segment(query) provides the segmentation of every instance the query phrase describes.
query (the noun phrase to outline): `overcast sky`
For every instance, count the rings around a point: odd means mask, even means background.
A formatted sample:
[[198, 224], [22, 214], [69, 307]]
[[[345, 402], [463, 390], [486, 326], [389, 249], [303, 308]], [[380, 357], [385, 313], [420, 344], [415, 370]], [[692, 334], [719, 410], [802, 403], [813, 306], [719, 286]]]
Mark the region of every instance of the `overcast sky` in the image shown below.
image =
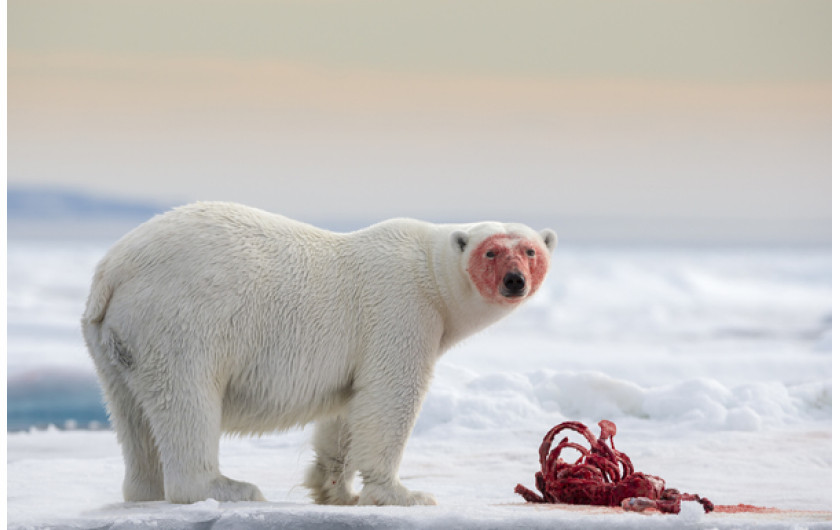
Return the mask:
[[568, 238], [641, 238], [829, 241], [831, 209], [831, 5], [829, 0], [714, 0], [444, 1], [407, 2], [324, 0], [165, 1], [161, 0], [9, 0], [8, 11], [8, 185], [55, 186], [172, 203], [201, 199], [235, 200], [307, 220], [373, 220], [399, 215], [454, 222], [492, 218], [550, 224]]

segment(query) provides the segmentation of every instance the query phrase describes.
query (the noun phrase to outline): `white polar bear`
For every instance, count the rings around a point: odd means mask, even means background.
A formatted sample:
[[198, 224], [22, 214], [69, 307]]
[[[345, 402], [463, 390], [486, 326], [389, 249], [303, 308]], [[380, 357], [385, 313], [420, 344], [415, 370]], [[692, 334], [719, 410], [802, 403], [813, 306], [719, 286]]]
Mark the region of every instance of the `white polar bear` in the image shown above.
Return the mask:
[[[396, 505], [435, 504], [433, 496], [407, 490], [397, 478], [400, 460], [439, 356], [456, 342], [503, 317], [537, 290], [544, 278], [557, 237], [552, 230], [535, 231], [523, 225], [491, 222], [462, 225], [439, 225], [405, 219], [389, 220], [349, 234], [333, 233], [263, 211], [229, 203], [195, 203], [153, 218], [120, 239], [98, 264], [82, 322], [83, 333], [100, 378], [126, 465], [123, 493], [127, 501], [165, 500], [183, 504], [211, 498], [221, 501], [264, 500], [257, 486], [220, 475], [218, 453], [220, 433], [262, 433], [318, 421], [314, 441], [316, 459], [304, 481], [318, 503]], [[350, 489], [357, 470], [364, 481], [359, 496]]]

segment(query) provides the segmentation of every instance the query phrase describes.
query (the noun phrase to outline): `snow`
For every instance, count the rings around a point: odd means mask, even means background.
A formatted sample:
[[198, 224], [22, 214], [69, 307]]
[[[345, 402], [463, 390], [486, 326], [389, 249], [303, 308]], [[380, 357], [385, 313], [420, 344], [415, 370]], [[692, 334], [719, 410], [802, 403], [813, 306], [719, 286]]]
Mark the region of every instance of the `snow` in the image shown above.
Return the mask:
[[[407, 448], [400, 473], [406, 486], [436, 494], [438, 507], [324, 507], [311, 504], [301, 483], [312, 454], [308, 442], [312, 427], [260, 437], [224, 438], [221, 443], [221, 468], [226, 475], [258, 484], [269, 503], [221, 503], [210, 500], [187, 506], [121, 502], [122, 459], [112, 430], [40, 429], [8, 433], [8, 525], [13, 528], [71, 527], [76, 528], [274, 528], [340, 527], [345, 528], [807, 528], [831, 527], [831, 251], [825, 248], [685, 248], [569, 247], [561, 245], [541, 293], [518, 313], [448, 352], [437, 365], [436, 375]], [[30, 383], [39, 377], [81, 388], [94, 372], [80, 337], [78, 322], [94, 265], [110, 244], [105, 240], [12, 239], [8, 243], [8, 372], [10, 412], [17, 399], [44, 387]], [[780, 513], [705, 514], [689, 502], [680, 515], [634, 514], [608, 509], [527, 505], [512, 491], [517, 482], [533, 489], [538, 447], [547, 429], [565, 420], [583, 421], [597, 432], [597, 421], [606, 418], [617, 423], [616, 447], [630, 456], [637, 470], [663, 477], [668, 486], [707, 497], [717, 504], [750, 504], [780, 508]], [[79, 418], [69, 418], [63, 427], [88, 424]]]

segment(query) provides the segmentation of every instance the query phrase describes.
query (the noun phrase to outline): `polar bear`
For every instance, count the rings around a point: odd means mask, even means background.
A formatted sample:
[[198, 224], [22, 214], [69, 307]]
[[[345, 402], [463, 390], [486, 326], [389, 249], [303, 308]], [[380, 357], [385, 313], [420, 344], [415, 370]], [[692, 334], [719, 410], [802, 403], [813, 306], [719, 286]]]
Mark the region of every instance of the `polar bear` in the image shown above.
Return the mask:
[[[257, 486], [221, 475], [218, 458], [220, 433], [259, 434], [317, 421], [314, 438], [315, 461], [304, 479], [315, 502], [330, 504], [395, 505], [435, 504], [432, 495], [407, 490], [398, 480], [398, 466], [439, 356], [456, 342], [505, 316], [535, 292], [545, 277], [557, 238], [552, 230], [535, 231], [523, 225], [488, 222], [460, 225], [433, 224], [409, 219], [389, 220], [352, 233], [334, 233], [277, 215], [236, 204], [203, 202], [181, 207], [151, 219], [120, 239], [97, 265], [82, 322], [84, 338], [97, 370], [126, 465], [122, 492], [126, 501], [164, 500], [184, 504], [211, 498], [221, 501], [265, 500]], [[359, 495], [350, 489], [356, 471], [364, 484]]]

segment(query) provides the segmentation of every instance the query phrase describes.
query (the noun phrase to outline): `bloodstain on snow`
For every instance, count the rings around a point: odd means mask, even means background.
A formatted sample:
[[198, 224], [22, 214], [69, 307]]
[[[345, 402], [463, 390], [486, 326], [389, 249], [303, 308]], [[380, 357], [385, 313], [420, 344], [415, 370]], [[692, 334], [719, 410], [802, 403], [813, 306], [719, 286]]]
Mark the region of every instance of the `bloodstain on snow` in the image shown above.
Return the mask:
[[714, 511], [721, 513], [782, 513], [783, 510], [776, 508], [756, 506], [747, 504], [738, 504], [736, 505], [716, 505]]
[[[543, 243], [518, 236], [505, 234], [496, 234], [485, 239], [472, 251], [468, 265], [469, 276], [483, 297], [499, 303], [517, 303], [536, 291], [542, 283], [547, 271], [549, 259], [547, 250]], [[522, 296], [507, 297], [501, 294], [504, 277], [509, 272], [520, 272], [525, 280], [526, 288]], [[529, 256], [529, 250], [534, 254]]]

